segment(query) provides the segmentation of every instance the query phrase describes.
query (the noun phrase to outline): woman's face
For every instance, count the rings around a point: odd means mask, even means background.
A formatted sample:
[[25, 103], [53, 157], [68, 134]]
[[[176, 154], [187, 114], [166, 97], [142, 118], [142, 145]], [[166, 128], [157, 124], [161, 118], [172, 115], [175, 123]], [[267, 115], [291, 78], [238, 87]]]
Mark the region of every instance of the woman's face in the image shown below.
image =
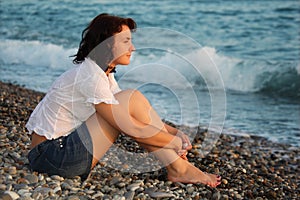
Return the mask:
[[114, 41], [113, 54], [116, 59], [114, 59], [110, 65], [111, 66], [113, 67], [117, 65], [126, 65], [130, 64], [130, 59], [132, 51], [136, 50], [135, 49], [134, 45], [132, 44], [131, 37], [131, 32], [128, 26], [124, 25], [122, 25], [122, 30], [121, 32], [114, 35]]

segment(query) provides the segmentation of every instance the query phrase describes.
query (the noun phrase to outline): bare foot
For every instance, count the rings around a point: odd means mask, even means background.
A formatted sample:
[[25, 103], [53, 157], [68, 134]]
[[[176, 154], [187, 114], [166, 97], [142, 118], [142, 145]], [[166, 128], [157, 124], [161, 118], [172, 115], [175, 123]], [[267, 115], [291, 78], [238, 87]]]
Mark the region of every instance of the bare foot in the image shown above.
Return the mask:
[[181, 173], [180, 173], [177, 171], [170, 169], [168, 171], [168, 180], [172, 181], [172, 182], [191, 183], [193, 184], [200, 183], [208, 185], [212, 187], [214, 187], [218, 186], [221, 182], [221, 177], [217, 175], [211, 174], [210, 174], [203, 172], [194, 166], [190, 163], [186, 161], [185, 160], [186, 163], [184, 164], [186, 168], [185, 172]]

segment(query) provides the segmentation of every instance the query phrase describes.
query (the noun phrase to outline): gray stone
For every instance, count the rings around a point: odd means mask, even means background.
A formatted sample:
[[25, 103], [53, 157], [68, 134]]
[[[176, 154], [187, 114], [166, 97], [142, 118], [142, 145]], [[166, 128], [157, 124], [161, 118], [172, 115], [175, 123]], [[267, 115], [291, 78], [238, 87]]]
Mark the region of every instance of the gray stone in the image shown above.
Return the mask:
[[113, 177], [111, 181], [110, 180], [110, 185], [114, 185], [120, 182], [121, 180], [121, 178], [119, 177]]
[[186, 187], [188, 188], [186, 189], [189, 194], [192, 194], [195, 190], [196, 189], [192, 186], [188, 186], [190, 187]]
[[73, 187], [69, 186], [71, 185], [65, 182], [64, 181], [61, 185], [61, 188], [67, 190], [69, 190]]
[[34, 191], [34, 193], [39, 193], [43, 195], [41, 196], [47, 196], [51, 193], [53, 193], [53, 190], [51, 188], [43, 187], [37, 187]]
[[[29, 196], [20, 196], [22, 197], [18, 198], [18, 200], [35, 200]], [[30, 194], [30, 193], [29, 192], [29, 194]]]
[[54, 193], [57, 194], [55, 193], [59, 194], [62, 192], [60, 191], [62, 191], [60, 186], [58, 186], [53, 189], [53, 193]]
[[70, 196], [66, 199], [69, 200], [79, 200], [81, 199], [77, 196], [73, 195], [71, 196]]
[[163, 192], [150, 192], [152, 191], [148, 192], [149, 196], [153, 198], [170, 198], [175, 197], [174, 194]]
[[19, 184], [15, 184], [13, 187], [15, 190], [26, 189], [28, 188], [28, 185], [23, 183]]
[[134, 191], [140, 187], [141, 183], [134, 183], [128, 186], [127, 187], [128, 190]]
[[126, 185], [126, 183], [122, 182], [121, 182], [116, 185], [120, 188], [127, 186]]
[[135, 192], [133, 191], [129, 191], [125, 193], [125, 196], [126, 200], [132, 200], [134, 198]]
[[38, 176], [37, 176], [34, 174], [29, 174], [24, 177], [24, 178], [29, 181], [29, 183], [33, 184], [31, 183], [37, 183], [39, 180]]
[[218, 200], [222, 197], [221, 196], [219, 191], [215, 191], [212, 196], [211, 199], [214, 200]]

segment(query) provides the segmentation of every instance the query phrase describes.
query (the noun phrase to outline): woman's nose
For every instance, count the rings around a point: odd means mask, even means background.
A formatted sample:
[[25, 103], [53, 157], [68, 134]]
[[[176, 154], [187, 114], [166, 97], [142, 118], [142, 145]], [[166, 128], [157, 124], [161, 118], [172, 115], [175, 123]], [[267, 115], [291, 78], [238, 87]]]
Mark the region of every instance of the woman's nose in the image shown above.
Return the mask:
[[134, 51], [136, 50], [134, 45], [132, 43], [129, 50], [131, 51], [129, 52]]

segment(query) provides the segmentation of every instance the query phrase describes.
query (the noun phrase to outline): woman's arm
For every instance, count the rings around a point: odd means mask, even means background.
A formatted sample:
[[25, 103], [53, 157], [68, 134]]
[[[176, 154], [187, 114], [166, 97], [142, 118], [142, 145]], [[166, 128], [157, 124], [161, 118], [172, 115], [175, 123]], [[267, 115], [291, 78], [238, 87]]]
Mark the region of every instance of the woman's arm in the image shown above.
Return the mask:
[[156, 127], [141, 122], [131, 116], [129, 112], [125, 108], [120, 105], [100, 103], [100, 104], [95, 105], [96, 111], [109, 123], [115, 128], [121, 132], [125, 133], [133, 138], [138, 142], [158, 147], [163, 148], [161, 147], [173, 149], [177, 152], [182, 149], [182, 142], [180, 138], [174, 135], [159, 129]]

